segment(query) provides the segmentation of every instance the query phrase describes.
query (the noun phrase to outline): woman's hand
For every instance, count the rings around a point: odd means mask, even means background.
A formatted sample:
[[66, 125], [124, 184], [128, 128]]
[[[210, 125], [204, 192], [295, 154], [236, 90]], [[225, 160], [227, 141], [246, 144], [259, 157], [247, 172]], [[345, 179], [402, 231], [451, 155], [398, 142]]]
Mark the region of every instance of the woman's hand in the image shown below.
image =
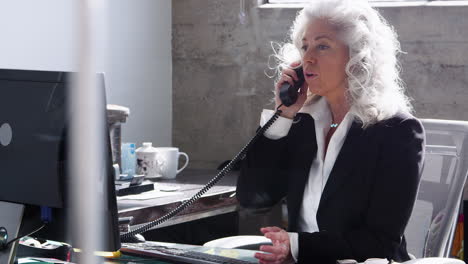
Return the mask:
[[290, 242], [288, 233], [284, 230], [278, 227], [265, 227], [260, 230], [266, 237], [272, 240], [273, 245], [269, 246], [265, 245], [260, 247], [261, 251], [267, 252], [270, 254], [258, 253], [255, 254], [255, 258], [259, 259], [259, 263], [264, 264], [281, 264], [294, 263], [291, 253], [290, 246]]
[[[296, 103], [288, 107], [284, 106], [280, 108], [283, 112], [282, 112], [281, 116], [288, 118], [293, 119], [296, 114], [302, 107], [307, 97], [307, 84], [305, 81], [300, 89]], [[281, 77], [275, 86], [276, 92], [275, 100], [276, 102], [276, 109], [281, 103], [279, 96], [279, 90], [282, 85], [286, 82], [292, 85], [299, 79], [295, 71], [292, 68], [282, 69], [282, 73]], [[291, 67], [296, 67], [300, 65], [300, 61], [295, 63], [291, 64]]]

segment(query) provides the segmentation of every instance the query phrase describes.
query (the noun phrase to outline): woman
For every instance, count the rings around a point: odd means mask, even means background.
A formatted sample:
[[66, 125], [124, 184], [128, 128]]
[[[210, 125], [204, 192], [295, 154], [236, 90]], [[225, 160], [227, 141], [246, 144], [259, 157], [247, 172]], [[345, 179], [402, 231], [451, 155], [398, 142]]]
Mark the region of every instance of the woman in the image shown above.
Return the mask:
[[[266, 252], [254, 255], [263, 263], [334, 263], [340, 259], [353, 259], [363, 261], [369, 258], [387, 258], [402, 262], [409, 259], [403, 234], [415, 200], [424, 156], [424, 132], [420, 122], [411, 115], [411, 107], [400, 80], [396, 57], [399, 50], [399, 44], [392, 29], [378, 13], [364, 0], [314, 0], [298, 14], [291, 31], [291, 43], [283, 46], [278, 57], [282, 59], [281, 72], [275, 91], [285, 82], [292, 83], [299, 78], [292, 68], [303, 67], [305, 82], [301, 89], [296, 103], [288, 107], [283, 106], [276, 95], [276, 105], [282, 112], [280, 117], [253, 146], [243, 161], [241, 173], [238, 181], [237, 194], [241, 206], [248, 208], [259, 208], [270, 207], [286, 197], [289, 221], [288, 232], [277, 227], [264, 227], [260, 231], [273, 241], [273, 246], [263, 246], [259, 249]], [[272, 116], [273, 111], [264, 109], [261, 120], [261, 126]]]

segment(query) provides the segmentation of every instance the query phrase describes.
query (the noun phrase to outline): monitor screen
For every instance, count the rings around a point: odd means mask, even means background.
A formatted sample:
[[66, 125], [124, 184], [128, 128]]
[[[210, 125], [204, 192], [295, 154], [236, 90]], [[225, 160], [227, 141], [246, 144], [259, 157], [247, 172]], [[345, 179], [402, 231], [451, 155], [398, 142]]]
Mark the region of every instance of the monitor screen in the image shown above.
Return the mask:
[[[72, 98], [67, 97], [72, 73], [41, 71], [14, 70], [0, 69], [0, 174], [1, 180], [0, 201], [25, 204], [26, 208], [21, 230], [29, 231], [38, 226], [37, 222], [40, 222], [40, 206], [53, 207], [52, 222], [35, 236], [65, 242], [71, 242], [67, 235], [66, 220], [68, 205], [67, 199], [68, 165], [67, 161], [68, 145], [67, 133], [69, 121], [68, 114], [69, 110], [68, 103]], [[120, 248], [116, 202], [109, 133], [103, 136], [107, 160], [103, 162], [103, 170], [105, 174], [105, 213], [106, 241], [105, 251], [114, 251]], [[99, 73], [100, 90], [105, 93], [104, 76]], [[102, 102], [102, 113], [96, 113], [106, 115], [105, 102]]]

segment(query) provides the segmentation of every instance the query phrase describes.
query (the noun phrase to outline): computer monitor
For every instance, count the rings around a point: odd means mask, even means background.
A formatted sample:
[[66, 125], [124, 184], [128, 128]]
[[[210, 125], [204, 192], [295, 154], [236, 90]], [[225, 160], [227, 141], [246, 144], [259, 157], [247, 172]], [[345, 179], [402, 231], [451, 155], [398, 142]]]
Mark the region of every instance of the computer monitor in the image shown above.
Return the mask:
[[[40, 208], [45, 206], [52, 208], [52, 221], [47, 226], [34, 236], [68, 243], [72, 242], [68, 231], [66, 218], [68, 214], [69, 207], [67, 187], [69, 179], [68, 166], [68, 127], [70, 122], [68, 102], [74, 99], [69, 97], [70, 81], [73, 73], [45, 71], [17, 70], [0, 69], [0, 202], [25, 205], [22, 223], [19, 233], [21, 235], [40, 225]], [[105, 155], [106, 159], [103, 163], [103, 169], [106, 179], [104, 188], [105, 208], [104, 224], [105, 232], [105, 247], [99, 251], [117, 251], [120, 246], [116, 200], [109, 134], [108, 129], [102, 139], [105, 144]], [[105, 94], [104, 78], [103, 74], [98, 74], [101, 92]], [[101, 112], [96, 114], [106, 115], [105, 95]], [[0, 212], [0, 228], [2, 225], [2, 216]]]

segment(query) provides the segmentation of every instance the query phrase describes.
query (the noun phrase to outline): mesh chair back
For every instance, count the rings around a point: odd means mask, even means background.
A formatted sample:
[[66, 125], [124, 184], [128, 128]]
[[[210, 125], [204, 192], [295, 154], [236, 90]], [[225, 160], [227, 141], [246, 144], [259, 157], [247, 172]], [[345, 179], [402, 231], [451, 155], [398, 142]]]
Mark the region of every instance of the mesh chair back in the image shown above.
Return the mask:
[[466, 180], [468, 168], [468, 122], [460, 121], [444, 120], [422, 119], [426, 134], [425, 162], [417, 197], [405, 234], [408, 246], [408, 252], [419, 258], [424, 257], [448, 257], [449, 255], [463, 193], [463, 188]]

